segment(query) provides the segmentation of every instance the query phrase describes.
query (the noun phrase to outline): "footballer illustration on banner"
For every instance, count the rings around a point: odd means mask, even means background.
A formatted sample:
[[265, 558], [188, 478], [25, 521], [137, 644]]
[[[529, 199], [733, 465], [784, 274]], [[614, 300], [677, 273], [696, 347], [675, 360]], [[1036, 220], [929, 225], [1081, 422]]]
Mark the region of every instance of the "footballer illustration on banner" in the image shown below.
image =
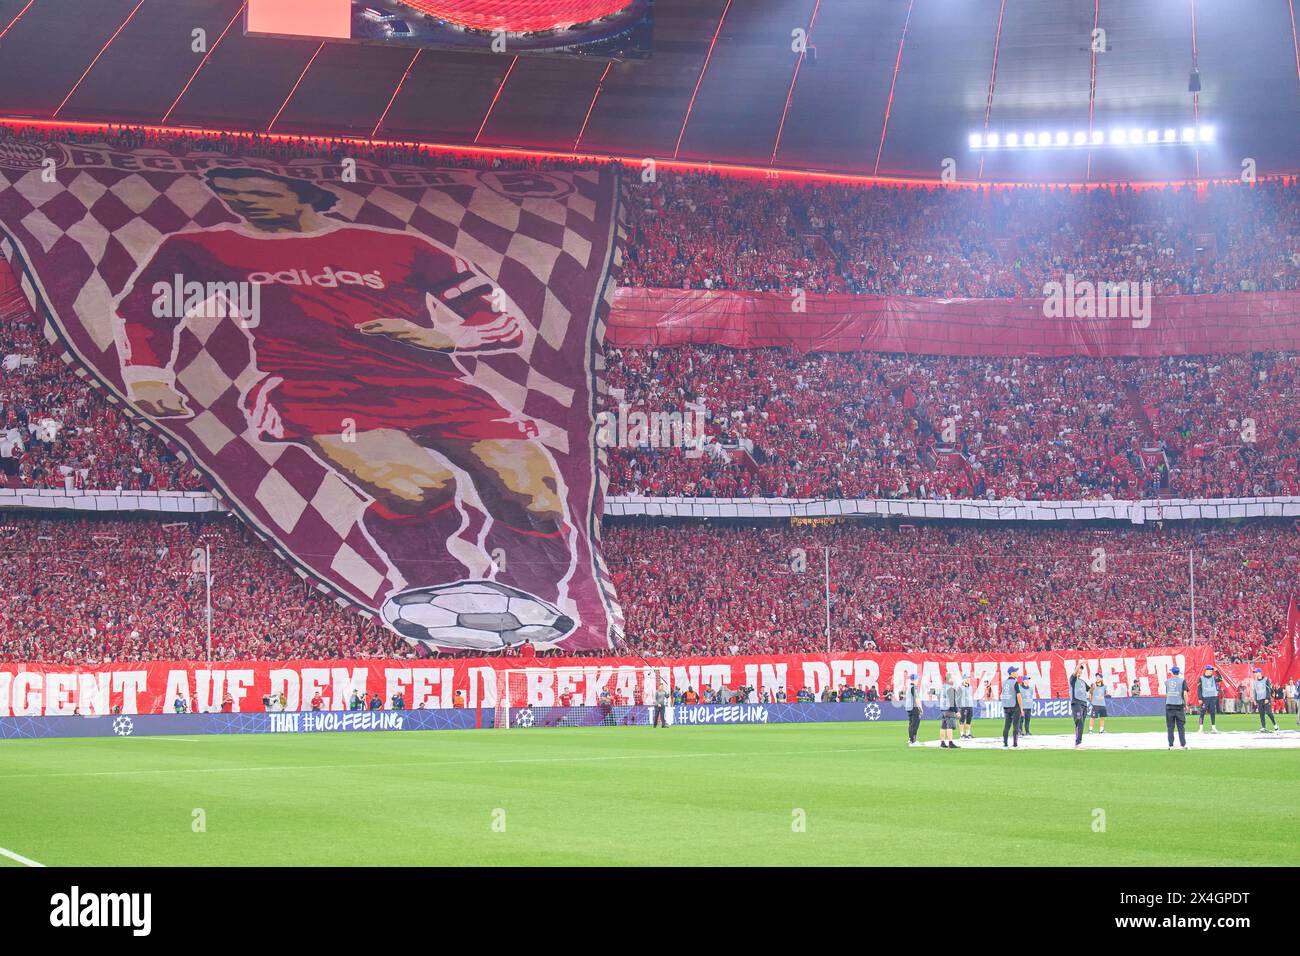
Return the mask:
[[102, 253], [97, 262], [63, 260], [67, 248], [10, 211], [68, 204], [33, 171], [1, 169], [0, 212], [16, 267], [26, 274], [70, 352], [104, 385], [179, 443], [235, 509], [313, 577], [376, 616], [411, 643], [433, 649], [501, 650], [522, 643], [571, 649], [607, 647], [620, 621], [597, 554], [600, 495], [591, 431], [596, 351], [617, 233], [617, 190], [612, 174], [421, 171], [413, 188], [410, 173], [370, 168], [350, 183], [326, 167], [196, 161], [169, 163], [136, 155], [92, 148], [74, 150], [58, 181], [98, 184], [79, 223], [102, 215]]

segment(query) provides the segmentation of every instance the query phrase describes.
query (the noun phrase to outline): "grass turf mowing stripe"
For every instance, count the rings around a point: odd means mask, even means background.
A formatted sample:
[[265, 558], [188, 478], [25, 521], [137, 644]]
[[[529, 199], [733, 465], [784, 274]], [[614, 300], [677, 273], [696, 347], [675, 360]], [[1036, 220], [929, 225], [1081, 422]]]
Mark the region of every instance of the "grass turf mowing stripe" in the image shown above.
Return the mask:
[[[1290, 863], [1298, 847], [1286, 788], [1300, 772], [1300, 751], [1025, 751], [1016, 752], [906, 748], [904, 723], [547, 730], [216, 736], [189, 748], [155, 748], [116, 738], [7, 742], [0, 786], [6, 841], [38, 855], [47, 865], [499, 864], [821, 864], [1249, 865]], [[1108, 720], [1108, 731], [1161, 729], [1158, 718]], [[1065, 733], [1069, 720], [1035, 720], [1037, 733]], [[1253, 716], [1220, 719], [1226, 729], [1249, 729]], [[203, 810], [206, 832], [193, 831], [194, 810]], [[992, 736], [994, 721], [976, 722], [977, 735]], [[1100, 809], [1105, 830], [1094, 829]], [[936, 735], [930, 721], [921, 736]]]

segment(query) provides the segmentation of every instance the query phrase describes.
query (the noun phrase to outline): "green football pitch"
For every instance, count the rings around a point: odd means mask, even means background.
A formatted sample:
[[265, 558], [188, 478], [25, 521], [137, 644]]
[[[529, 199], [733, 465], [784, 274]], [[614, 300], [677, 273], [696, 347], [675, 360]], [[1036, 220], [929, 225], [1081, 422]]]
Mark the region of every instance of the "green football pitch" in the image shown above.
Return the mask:
[[[1248, 866], [1295, 863], [1300, 845], [1293, 786], [1300, 777], [1300, 750], [1223, 750], [1181, 751], [959, 750], [906, 747], [902, 722], [715, 727], [609, 728], [34, 740], [0, 741], [0, 848], [48, 866], [141, 865], [999, 865]], [[1163, 730], [1159, 719], [1112, 719], [1109, 732]], [[1039, 720], [1035, 736], [1069, 732], [1066, 720]], [[1255, 717], [1222, 717], [1224, 730], [1252, 730]], [[977, 737], [995, 734], [994, 721], [976, 723]], [[934, 740], [937, 725], [927, 721], [922, 738]]]

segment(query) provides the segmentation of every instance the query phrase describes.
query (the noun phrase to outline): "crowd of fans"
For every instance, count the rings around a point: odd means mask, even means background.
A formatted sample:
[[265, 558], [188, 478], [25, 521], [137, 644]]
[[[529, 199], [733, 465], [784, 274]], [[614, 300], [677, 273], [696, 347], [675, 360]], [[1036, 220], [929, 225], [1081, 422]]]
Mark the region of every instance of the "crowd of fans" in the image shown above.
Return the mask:
[[[1212, 643], [1223, 661], [1261, 660], [1280, 635], [1288, 595], [1300, 588], [1300, 537], [1292, 524], [1258, 522], [1232, 526], [1099, 529], [941, 524], [747, 528], [703, 524], [664, 526], [620, 525], [605, 529], [605, 553], [626, 617], [626, 638], [612, 653], [642, 657], [827, 651], [827, 583], [830, 593], [831, 650], [962, 652], [1169, 646], [1191, 642], [1191, 576], [1196, 580], [1196, 641]], [[102, 662], [157, 659], [204, 659], [206, 648], [205, 546], [213, 564], [211, 654], [213, 660], [408, 657], [418, 653], [401, 639], [304, 582], [230, 517], [170, 522], [142, 518], [10, 517], [0, 531], [0, 661]], [[831, 548], [827, 582], [824, 549]]]
[[628, 432], [630, 447], [610, 448], [610, 492], [623, 495], [704, 497], [1085, 499], [1089, 498], [1230, 497], [1300, 494], [1300, 430], [1292, 411], [1300, 405], [1300, 365], [1290, 353], [1143, 359], [954, 358], [866, 353], [801, 354], [779, 349], [733, 350], [703, 346], [660, 350], [607, 350], [609, 409], [630, 419], [633, 411], [690, 410], [692, 426], [703, 421], [703, 442], [673, 441], [674, 435]]
[[[661, 496], [1049, 498], [1222, 497], [1300, 493], [1299, 364], [1290, 354], [1122, 359], [954, 358], [695, 348], [609, 351], [610, 404], [648, 410], [704, 408], [705, 439], [698, 448], [612, 448], [610, 493]], [[825, 651], [827, 591], [815, 557], [831, 549], [830, 642], [833, 649], [1004, 651], [1183, 644], [1190, 639], [1189, 550], [1197, 583], [1196, 632], [1227, 660], [1259, 660], [1275, 639], [1300, 566], [1291, 526], [1258, 524], [1233, 527], [1116, 530], [953, 526], [747, 529], [708, 526], [617, 526], [606, 532], [606, 553], [629, 624], [623, 653], [655, 655]], [[1295, 179], [1204, 188], [958, 190], [815, 185], [663, 172], [652, 182], [631, 176], [626, 284], [678, 288], [831, 291], [978, 297], [1031, 296], [1062, 275], [1151, 281], [1156, 294], [1300, 289], [1300, 186]], [[410, 656], [407, 644], [307, 585], [231, 520], [175, 522], [8, 517], [0, 537], [0, 660], [85, 662], [202, 657], [206, 652], [206, 595], [197, 554], [206, 543], [214, 557], [211, 654], [214, 659]], [[0, 484], [16, 487], [193, 490], [204, 486], [176, 455], [68, 369], [15, 288], [0, 283]], [[124, 148], [206, 150], [279, 160], [324, 157], [481, 168], [483, 158], [417, 146], [373, 146], [231, 134], [162, 134], [124, 127], [96, 134], [0, 128], [0, 149], [90, 138]], [[567, 168], [563, 161], [498, 157], [494, 168]]]
[[346, 609], [296, 576], [285, 562], [258, 542], [233, 518], [168, 522], [148, 517], [112, 519], [60, 518], [42, 519], [8, 513], [0, 530], [0, 660], [92, 663], [158, 659], [204, 659], [207, 652], [207, 595], [203, 571], [206, 554], [211, 554], [212, 660], [392, 657], [412, 654], [409, 646], [355, 611]]
[[1251, 185], [1172, 186], [1154, 189], [1037, 187], [978, 189], [871, 187], [843, 184], [769, 184], [705, 174], [666, 175], [634, 189], [629, 206], [632, 230], [625, 284], [645, 287], [871, 293], [952, 298], [997, 298], [1041, 295], [1044, 285], [1072, 273], [1078, 280], [1149, 281], [1154, 295], [1300, 289], [1300, 188], [1292, 178]]
[[201, 480], [156, 437], [131, 420], [64, 364], [55, 348], [46, 343], [38, 322], [16, 285], [4, 288], [5, 274], [0, 274], [0, 425], [0, 487], [124, 490], [204, 490]]
[[[1211, 643], [1223, 662], [1268, 658], [1285, 619], [1288, 597], [1300, 587], [1300, 534], [1292, 524], [1255, 524], [1231, 527], [1043, 528], [1009, 525], [990, 528], [952, 524], [907, 526], [854, 525], [758, 529], [704, 524], [612, 527], [604, 535], [605, 552], [626, 616], [629, 650], [645, 657], [684, 654], [817, 653], [828, 649], [965, 653], [1173, 646], [1191, 643], [1192, 576], [1195, 580], [1196, 641]], [[824, 561], [830, 547], [828, 582]], [[830, 615], [827, 637], [827, 583]]]

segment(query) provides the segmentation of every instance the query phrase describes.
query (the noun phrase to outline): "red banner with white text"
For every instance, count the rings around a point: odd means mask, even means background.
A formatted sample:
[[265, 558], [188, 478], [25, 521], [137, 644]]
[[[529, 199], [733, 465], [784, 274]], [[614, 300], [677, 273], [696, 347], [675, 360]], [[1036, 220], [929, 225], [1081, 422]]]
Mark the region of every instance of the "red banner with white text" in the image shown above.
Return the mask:
[[1075, 308], [1073, 304], [1083, 292], [1070, 288], [1071, 300], [1055, 312], [1040, 298], [990, 299], [942, 299], [900, 296], [811, 293], [761, 292], [620, 288], [616, 294], [606, 335], [607, 345], [620, 348], [647, 348], [710, 344], [742, 349], [783, 346], [801, 351], [867, 351], [962, 356], [1126, 356], [1149, 357], [1300, 349], [1300, 291], [1204, 295], [1153, 295], [1131, 313], [1118, 298], [1099, 298], [1095, 307]]
[[841, 655], [777, 655], [639, 660], [624, 658], [489, 658], [225, 662], [159, 661], [74, 667], [54, 664], [0, 664], [0, 716], [103, 715], [120, 708], [125, 714], [170, 712], [179, 696], [190, 710], [251, 712], [264, 710], [263, 697], [283, 695], [285, 710], [309, 709], [318, 695], [324, 710], [347, 710], [355, 692], [365, 698], [378, 693], [386, 710], [400, 692], [408, 709], [494, 706], [498, 671], [523, 670], [530, 704], [553, 707], [567, 697], [574, 704], [596, 705], [600, 691], [608, 689], [619, 703], [651, 698], [658, 674], [679, 689], [752, 687], [759, 693], [783, 691], [791, 701], [802, 687], [819, 696], [825, 688], [876, 686], [881, 691], [902, 686], [906, 673], [918, 673], [924, 687], [941, 685], [950, 669], [970, 674], [977, 699], [997, 694], [1008, 667], [1018, 666], [1041, 698], [1065, 697], [1076, 662], [1083, 660], [1090, 675], [1102, 674], [1111, 694], [1145, 697], [1160, 691], [1172, 666], [1194, 674], [1214, 658], [1208, 646], [1070, 652], [1057, 651], [1023, 655], [954, 655], [849, 653]]

